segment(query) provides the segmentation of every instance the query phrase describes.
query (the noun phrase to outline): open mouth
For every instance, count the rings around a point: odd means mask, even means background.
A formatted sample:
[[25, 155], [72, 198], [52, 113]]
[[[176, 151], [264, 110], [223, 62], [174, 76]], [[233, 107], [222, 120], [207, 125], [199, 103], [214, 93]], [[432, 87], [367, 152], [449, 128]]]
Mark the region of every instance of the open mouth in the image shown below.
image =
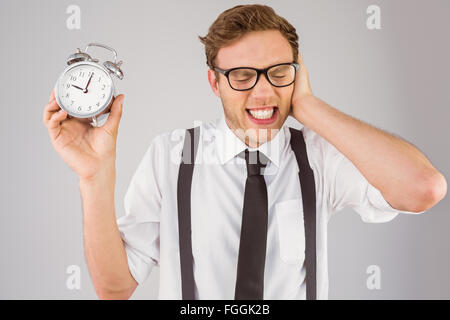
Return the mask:
[[250, 119], [251, 120], [259, 124], [267, 124], [272, 123], [275, 119], [278, 111], [278, 107], [276, 106], [267, 106], [269, 107], [254, 108], [246, 109], [246, 111]]

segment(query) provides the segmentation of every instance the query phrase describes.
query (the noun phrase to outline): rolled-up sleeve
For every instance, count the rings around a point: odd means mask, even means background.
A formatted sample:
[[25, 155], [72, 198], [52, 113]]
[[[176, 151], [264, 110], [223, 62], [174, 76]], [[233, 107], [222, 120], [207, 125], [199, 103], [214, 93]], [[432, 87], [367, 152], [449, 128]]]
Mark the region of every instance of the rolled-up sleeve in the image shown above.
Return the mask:
[[135, 279], [139, 284], [143, 283], [148, 277], [151, 272], [153, 267], [159, 265], [159, 255], [160, 249], [159, 238], [159, 227], [162, 195], [160, 179], [157, 174], [162, 170], [162, 159], [159, 158], [161, 154], [158, 149], [158, 136], [151, 143], [133, 176], [125, 195], [124, 200], [125, 215], [117, 219], [118, 228], [125, 246], [130, 272]]
[[368, 182], [368, 181], [351, 161], [347, 158], [333, 146], [325, 141], [321, 146], [327, 149], [323, 151], [326, 160], [325, 167], [329, 167], [325, 181], [328, 185], [328, 199], [330, 208], [330, 216], [346, 207], [352, 207], [360, 216], [362, 221], [370, 223], [378, 223], [387, 222], [395, 218], [399, 213], [412, 214], [418, 214], [426, 211], [414, 212], [399, 210], [392, 207], [384, 198], [380, 191]]

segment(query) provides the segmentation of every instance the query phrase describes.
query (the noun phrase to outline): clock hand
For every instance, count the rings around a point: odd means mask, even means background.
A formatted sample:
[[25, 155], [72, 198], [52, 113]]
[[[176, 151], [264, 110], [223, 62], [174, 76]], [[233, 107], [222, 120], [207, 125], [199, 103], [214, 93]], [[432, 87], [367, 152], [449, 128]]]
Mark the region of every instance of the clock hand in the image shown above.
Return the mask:
[[84, 89], [78, 86], [72, 84], [72, 86], [80, 90], [84, 91]]
[[94, 74], [95, 73], [92, 73], [86, 85], [84, 90], [83, 91], [85, 94], [87, 91], [87, 89], [89, 85]]

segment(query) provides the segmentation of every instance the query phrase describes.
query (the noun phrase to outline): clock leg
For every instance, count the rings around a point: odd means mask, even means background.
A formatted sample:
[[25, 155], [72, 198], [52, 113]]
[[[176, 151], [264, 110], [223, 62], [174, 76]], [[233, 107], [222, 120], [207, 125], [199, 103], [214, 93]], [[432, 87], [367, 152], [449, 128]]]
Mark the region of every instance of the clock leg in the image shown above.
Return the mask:
[[110, 113], [108, 112], [109, 113], [105, 113], [92, 117], [92, 120], [91, 125], [96, 127], [100, 127], [104, 125], [106, 122], [108, 118]]
[[92, 119], [91, 125], [95, 127], [98, 127], [97, 117], [95, 116], [93, 116]]

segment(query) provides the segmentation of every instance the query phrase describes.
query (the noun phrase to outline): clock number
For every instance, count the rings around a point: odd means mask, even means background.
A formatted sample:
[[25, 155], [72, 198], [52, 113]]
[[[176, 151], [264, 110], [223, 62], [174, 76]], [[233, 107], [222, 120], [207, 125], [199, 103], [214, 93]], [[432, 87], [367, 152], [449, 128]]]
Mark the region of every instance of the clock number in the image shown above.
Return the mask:
[[68, 82], [66, 85], [67, 90], [68, 89], [70, 88], [70, 84]]
[[69, 93], [67, 93], [66, 96], [66, 98], [69, 98]]
[[81, 111], [81, 106], [79, 106], [78, 109], [78, 111]]
[[98, 82], [102, 81], [101, 80], [101, 77], [100, 76]]
[[105, 90], [106, 85], [104, 84], [101, 90]]
[[71, 74], [70, 80], [75, 81], [76, 81], [77, 77], [72, 75]]
[[71, 100], [71, 107], [73, 105], [74, 101], [75, 100]]
[[97, 102], [96, 106], [97, 104], [97, 108], [98, 106], [99, 108], [100, 102]]
[[105, 94], [103, 94], [102, 98], [105, 98]]
[[92, 107], [93, 106], [89, 106], [88, 111], [90, 111]]
[[85, 77], [84, 76], [85, 73], [81, 71], [80, 72], [79, 76], [81, 77]]

